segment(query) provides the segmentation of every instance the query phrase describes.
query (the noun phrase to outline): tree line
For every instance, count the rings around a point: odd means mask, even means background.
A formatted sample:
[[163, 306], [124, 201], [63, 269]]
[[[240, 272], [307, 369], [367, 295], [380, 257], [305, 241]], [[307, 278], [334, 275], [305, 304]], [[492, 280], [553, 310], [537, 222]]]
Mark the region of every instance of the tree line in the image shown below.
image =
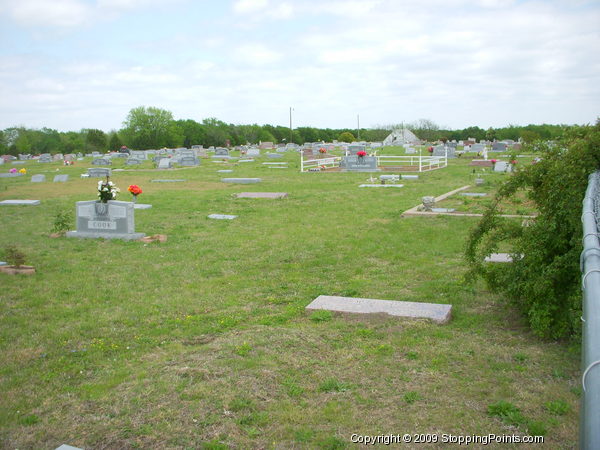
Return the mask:
[[564, 125], [533, 125], [521, 126], [511, 125], [501, 128], [482, 129], [476, 126], [458, 130], [444, 129], [430, 120], [422, 119], [412, 123], [380, 126], [357, 129], [338, 129], [307, 127], [290, 128], [282, 126], [252, 124], [248, 125], [229, 124], [215, 118], [207, 118], [200, 122], [190, 119], [175, 120], [171, 112], [160, 108], [140, 106], [131, 110], [124, 121], [121, 129], [107, 132], [93, 128], [62, 132], [49, 128], [33, 129], [22, 126], [8, 128], [0, 131], [0, 154], [31, 154], [117, 151], [123, 146], [134, 149], [149, 149], [189, 147], [193, 145], [216, 146], [233, 146], [266, 142], [280, 143], [331, 142], [335, 140], [347, 142], [362, 140], [372, 142], [383, 141], [393, 129], [404, 126], [414, 132], [416, 136], [425, 141], [477, 139], [498, 140], [508, 139], [530, 141], [557, 139], [568, 127]]

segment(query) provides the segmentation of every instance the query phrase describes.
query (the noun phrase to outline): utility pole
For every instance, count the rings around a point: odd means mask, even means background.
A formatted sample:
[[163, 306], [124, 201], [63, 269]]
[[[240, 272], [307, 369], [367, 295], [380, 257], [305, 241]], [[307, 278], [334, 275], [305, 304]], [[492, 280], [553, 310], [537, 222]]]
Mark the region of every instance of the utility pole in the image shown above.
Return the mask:
[[290, 126], [289, 124], [290, 132], [290, 138], [289, 142], [292, 143], [293, 141], [292, 121], [292, 112], [293, 108], [291, 106], [289, 109], [289, 120]]

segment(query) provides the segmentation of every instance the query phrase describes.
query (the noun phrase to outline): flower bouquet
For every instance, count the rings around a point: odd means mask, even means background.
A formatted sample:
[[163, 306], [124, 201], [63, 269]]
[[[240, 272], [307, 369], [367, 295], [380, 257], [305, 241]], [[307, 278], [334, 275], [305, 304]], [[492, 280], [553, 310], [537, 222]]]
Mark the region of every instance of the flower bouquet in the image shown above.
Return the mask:
[[108, 181], [108, 176], [106, 181], [102, 181], [102, 180], [98, 182], [98, 196], [101, 203], [106, 203], [110, 200], [115, 200], [120, 190], [112, 181]]
[[136, 203], [137, 197], [137, 196], [143, 192], [141, 188], [139, 186], [135, 185], [131, 185], [128, 187], [128, 191], [133, 195], [133, 203]]
[[366, 151], [362, 150], [360, 151], [359, 151], [355, 154], [360, 158], [362, 158], [366, 156], [367, 155]]

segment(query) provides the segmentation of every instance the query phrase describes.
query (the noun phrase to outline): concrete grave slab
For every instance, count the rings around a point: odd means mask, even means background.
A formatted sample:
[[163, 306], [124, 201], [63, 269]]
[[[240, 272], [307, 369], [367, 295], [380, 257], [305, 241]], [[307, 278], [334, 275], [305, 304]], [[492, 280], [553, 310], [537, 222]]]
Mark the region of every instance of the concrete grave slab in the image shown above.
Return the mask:
[[448, 304], [438, 304], [370, 299], [320, 295], [305, 308], [308, 310], [327, 310], [345, 313], [364, 314], [387, 314], [392, 316], [412, 318], [426, 318], [438, 323], [447, 323], [451, 318], [452, 305]]
[[279, 165], [286, 165], [289, 163], [285, 162], [264, 162], [263, 165], [270, 165], [274, 166]]
[[455, 209], [453, 208], [432, 208], [431, 211], [435, 213], [450, 213], [455, 212]]
[[235, 215], [215, 214], [211, 214], [207, 216], [211, 219], [224, 220], [232, 220], [238, 217]]
[[236, 195], [237, 198], [258, 198], [275, 199], [286, 198], [289, 194], [282, 192], [243, 192]]
[[502, 263], [508, 263], [513, 262], [513, 259], [511, 255], [507, 253], [493, 253], [484, 259], [485, 262]]
[[415, 180], [419, 179], [419, 175], [403, 175], [402, 174], [401, 179], [406, 180]]
[[5, 201], [0, 201], [0, 205], [38, 205], [40, 204], [40, 200], [3, 200]]
[[134, 204], [134, 208], [135, 210], [142, 209], [140, 210], [151, 209], [152, 207], [152, 205], [151, 204], [147, 204], [136, 203]]
[[240, 163], [254, 162], [254, 160], [252, 159], [241, 159], [237, 161]]
[[460, 193], [461, 196], [476, 197], [482, 197], [487, 196], [487, 193], [474, 193], [469, 192], [465, 193]]
[[183, 179], [154, 179], [156, 180], [151, 180], [151, 182], [164, 182], [168, 183], [173, 182], [184, 182], [187, 180]]
[[229, 169], [222, 169], [224, 170], [219, 170], [216, 172], [221, 173], [233, 173], [233, 170]]
[[251, 184], [258, 183], [262, 181], [261, 178], [222, 178], [221, 181], [225, 183]]

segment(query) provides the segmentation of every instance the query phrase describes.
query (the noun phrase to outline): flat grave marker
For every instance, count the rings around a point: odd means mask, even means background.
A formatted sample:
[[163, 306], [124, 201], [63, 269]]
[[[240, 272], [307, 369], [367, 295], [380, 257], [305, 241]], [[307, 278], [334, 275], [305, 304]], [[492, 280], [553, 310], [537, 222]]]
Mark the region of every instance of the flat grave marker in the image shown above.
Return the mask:
[[212, 214], [208, 215], [209, 220], [210, 219], [225, 220], [232, 220], [238, 217], [239, 216], [234, 215], [218, 214]]
[[162, 182], [166, 183], [175, 182], [184, 182], [187, 180], [183, 179], [154, 179], [156, 180], [151, 180], [151, 182]]
[[46, 176], [42, 174], [35, 174], [37, 175], [33, 175], [31, 179], [31, 182], [45, 182], [46, 180]]
[[16, 200], [8, 200], [0, 201], [0, 205], [38, 205], [40, 204], [40, 200], [18, 200], [14, 199]]
[[55, 175], [53, 182], [64, 182], [68, 181], [69, 175], [67, 174], [58, 174], [60, 175]]
[[243, 192], [236, 195], [237, 198], [255, 198], [276, 199], [287, 198], [289, 194], [282, 192]]
[[250, 184], [259, 183], [263, 180], [260, 178], [222, 178], [221, 181], [225, 183]]
[[405, 185], [399, 184], [362, 184], [358, 186], [361, 187], [374, 187], [376, 188], [381, 187], [386, 188], [391, 187], [400, 188], [404, 186]]
[[474, 197], [482, 197], [487, 196], [487, 193], [477, 193], [468, 192], [464, 193], [460, 193], [461, 196]]
[[387, 314], [392, 316], [412, 318], [426, 318], [438, 323], [447, 323], [451, 318], [452, 305], [448, 304], [438, 304], [370, 299], [320, 295], [305, 308], [308, 310], [327, 310], [345, 313], [364, 314]]

